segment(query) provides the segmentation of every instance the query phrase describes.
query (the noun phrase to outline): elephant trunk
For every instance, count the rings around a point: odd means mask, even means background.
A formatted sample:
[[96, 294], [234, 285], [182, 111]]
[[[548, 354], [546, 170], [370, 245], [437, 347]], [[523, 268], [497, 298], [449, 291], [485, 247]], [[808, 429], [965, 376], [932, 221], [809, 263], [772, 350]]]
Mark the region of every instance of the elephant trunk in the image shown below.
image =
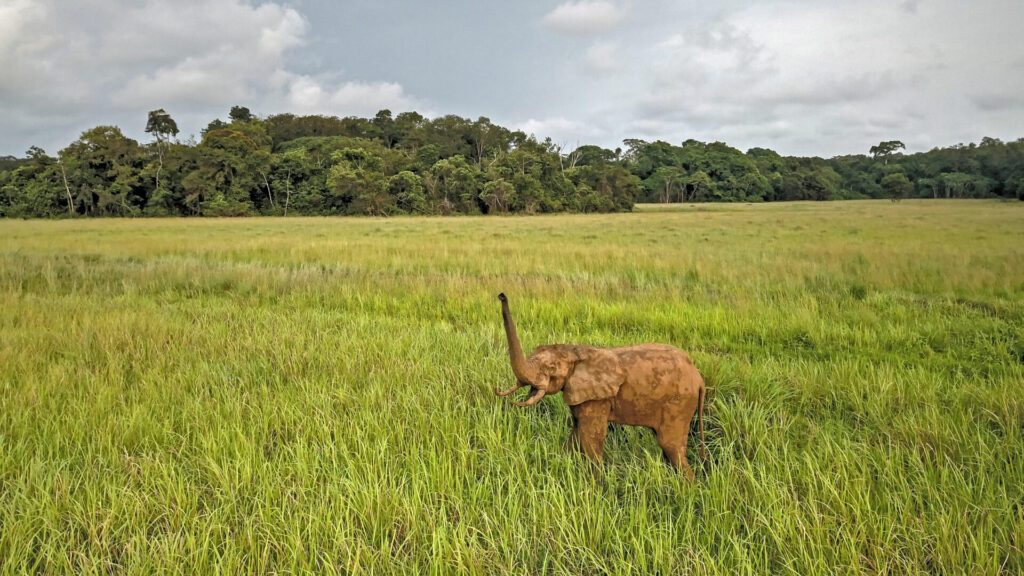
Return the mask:
[[536, 380], [536, 372], [533, 368], [527, 361], [522, 349], [517, 333], [514, 321], [513, 321], [509, 307], [507, 297], [502, 293], [498, 296], [501, 303], [504, 326], [508, 342], [508, 350], [512, 369], [516, 377], [519, 382], [532, 383]]
[[516, 391], [520, 388], [529, 385], [522, 382], [517, 381], [516, 385], [504, 391], [498, 388], [495, 388], [495, 392], [498, 396], [505, 397], [510, 395]]
[[529, 395], [525, 401], [515, 402], [516, 406], [525, 407], [532, 406], [539, 402], [545, 395], [546, 391], [541, 388], [534, 388]]

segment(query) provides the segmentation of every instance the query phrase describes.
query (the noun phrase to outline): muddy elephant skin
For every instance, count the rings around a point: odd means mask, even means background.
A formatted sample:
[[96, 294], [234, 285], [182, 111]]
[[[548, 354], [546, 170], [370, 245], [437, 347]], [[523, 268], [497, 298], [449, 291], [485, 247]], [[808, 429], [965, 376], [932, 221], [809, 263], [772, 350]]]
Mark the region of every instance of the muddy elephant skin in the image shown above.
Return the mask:
[[598, 464], [603, 461], [603, 448], [609, 423], [642, 426], [653, 430], [667, 460], [683, 474], [692, 479], [694, 475], [685, 457], [691, 422], [696, 413], [698, 417], [702, 458], [704, 454], [703, 408], [705, 392], [704, 380], [688, 355], [675, 347], [663, 344], [645, 344], [616, 348], [604, 348], [566, 344], [539, 346], [527, 357], [523, 354], [506, 295], [499, 294], [511, 365], [517, 381], [517, 385], [506, 391], [495, 390], [499, 396], [508, 396], [522, 387], [531, 387], [527, 400], [515, 403], [520, 406], [533, 406], [546, 395], [561, 392], [572, 413], [573, 426], [569, 442]]

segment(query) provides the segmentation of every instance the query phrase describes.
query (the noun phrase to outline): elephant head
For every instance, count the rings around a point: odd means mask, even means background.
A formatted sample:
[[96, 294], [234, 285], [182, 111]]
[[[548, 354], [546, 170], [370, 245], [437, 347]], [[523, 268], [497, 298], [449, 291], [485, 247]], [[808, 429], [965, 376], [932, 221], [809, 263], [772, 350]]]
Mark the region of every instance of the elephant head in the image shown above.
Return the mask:
[[593, 400], [611, 398], [617, 393], [625, 378], [625, 374], [616, 355], [607, 350], [593, 347], [569, 345], [549, 345], [537, 347], [528, 358], [524, 355], [510, 310], [507, 297], [502, 293], [498, 297], [501, 302], [503, 321], [507, 339], [511, 366], [517, 381], [516, 385], [507, 390], [494, 390], [500, 396], [508, 396], [520, 388], [530, 386], [532, 390], [525, 401], [517, 402], [516, 406], [533, 406], [547, 394], [563, 392], [563, 399], [570, 406]]

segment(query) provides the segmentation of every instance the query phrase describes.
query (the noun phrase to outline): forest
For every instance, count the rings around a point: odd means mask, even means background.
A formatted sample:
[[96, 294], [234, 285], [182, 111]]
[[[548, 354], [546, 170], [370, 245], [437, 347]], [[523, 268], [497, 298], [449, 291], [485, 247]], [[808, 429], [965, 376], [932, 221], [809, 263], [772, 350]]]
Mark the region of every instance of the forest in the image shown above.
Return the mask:
[[149, 112], [145, 130], [152, 140], [141, 144], [114, 126], [92, 127], [54, 156], [33, 145], [22, 158], [0, 157], [0, 216], [23, 218], [93, 216], [170, 216], [467, 214], [629, 211], [636, 202], [749, 202], [807, 200], [1004, 197], [1024, 200], [1024, 138], [1009, 143], [994, 138], [909, 155], [899, 140], [881, 142], [864, 153], [830, 158], [784, 156], [763, 147], [743, 152], [724, 143], [687, 140], [677, 144], [628, 138], [614, 151], [590, 144], [572, 148], [495, 124], [483, 116], [474, 121], [453, 114], [430, 119], [418, 113], [381, 110], [372, 118], [282, 114], [257, 117], [245, 106], [233, 106], [226, 121], [215, 118], [196, 138], [180, 139], [176, 121], [163, 108]]

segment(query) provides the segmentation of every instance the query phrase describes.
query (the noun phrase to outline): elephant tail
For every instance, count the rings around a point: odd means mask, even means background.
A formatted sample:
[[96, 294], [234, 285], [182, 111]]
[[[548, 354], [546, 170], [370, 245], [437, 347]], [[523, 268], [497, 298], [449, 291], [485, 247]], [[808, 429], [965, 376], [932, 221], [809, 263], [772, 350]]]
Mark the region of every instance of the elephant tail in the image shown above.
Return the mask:
[[703, 382], [698, 391], [698, 425], [700, 437], [700, 451], [699, 453], [701, 460], [706, 460], [707, 454], [705, 439], [703, 417], [706, 392]]

